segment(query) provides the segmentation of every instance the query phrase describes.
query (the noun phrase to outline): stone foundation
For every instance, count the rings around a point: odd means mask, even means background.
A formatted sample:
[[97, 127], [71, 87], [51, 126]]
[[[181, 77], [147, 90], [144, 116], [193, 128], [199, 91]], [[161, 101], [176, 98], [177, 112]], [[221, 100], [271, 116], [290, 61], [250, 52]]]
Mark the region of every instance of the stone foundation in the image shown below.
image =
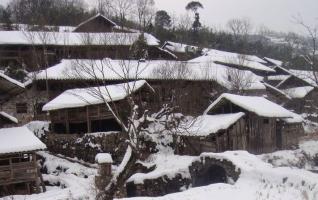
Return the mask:
[[73, 158], [77, 158], [86, 162], [95, 163], [95, 156], [99, 153], [110, 153], [112, 156], [115, 163], [119, 163], [124, 155], [126, 147], [123, 145], [121, 146], [120, 144], [124, 144], [125, 137], [125, 133], [115, 132], [110, 133], [88, 134], [83, 135], [69, 134], [55, 134], [49, 133], [45, 139], [44, 143], [45, 142], [49, 151], [56, 154], [61, 154], [65, 156]]

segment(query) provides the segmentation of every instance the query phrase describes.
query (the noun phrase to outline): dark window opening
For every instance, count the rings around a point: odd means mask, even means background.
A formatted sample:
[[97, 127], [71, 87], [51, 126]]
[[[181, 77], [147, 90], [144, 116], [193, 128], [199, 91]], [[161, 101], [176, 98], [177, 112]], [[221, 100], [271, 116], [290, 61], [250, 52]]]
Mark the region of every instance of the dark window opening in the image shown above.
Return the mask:
[[27, 103], [17, 103], [16, 106], [16, 112], [19, 114], [27, 113]]
[[85, 122], [83, 123], [70, 123], [69, 125], [70, 133], [73, 134], [84, 134], [88, 132], [87, 125], [87, 123]]
[[57, 124], [53, 124], [53, 131], [58, 134], [66, 134], [66, 125], [62, 123], [55, 123]]
[[121, 131], [121, 127], [120, 126], [115, 119], [106, 119], [104, 120], [99, 120], [91, 121], [91, 131], [94, 132], [102, 132], [117, 131]]
[[269, 124], [269, 119], [264, 119], [263, 122], [265, 124]]
[[6, 160], [0, 160], [0, 166], [6, 166], [10, 164], [9, 159], [4, 159]]
[[137, 190], [136, 186], [133, 182], [129, 182], [131, 183], [128, 183], [126, 187], [127, 193], [127, 197], [136, 197], [137, 195], [136, 189]]
[[227, 182], [227, 178], [225, 169], [222, 167], [217, 165], [213, 165], [208, 168], [204, 170], [195, 177], [194, 180], [193, 186], [196, 187], [204, 186], [217, 183], [225, 183]]

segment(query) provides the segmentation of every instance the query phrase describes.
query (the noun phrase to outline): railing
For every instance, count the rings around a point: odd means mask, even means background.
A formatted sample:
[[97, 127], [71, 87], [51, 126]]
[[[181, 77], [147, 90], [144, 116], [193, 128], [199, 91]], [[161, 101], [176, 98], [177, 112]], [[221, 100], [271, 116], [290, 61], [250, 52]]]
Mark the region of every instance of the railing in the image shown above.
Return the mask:
[[6, 185], [20, 183], [31, 181], [35, 181], [37, 177], [37, 169], [33, 162], [21, 162], [19, 163], [13, 163], [9, 165], [0, 166], [0, 185]]

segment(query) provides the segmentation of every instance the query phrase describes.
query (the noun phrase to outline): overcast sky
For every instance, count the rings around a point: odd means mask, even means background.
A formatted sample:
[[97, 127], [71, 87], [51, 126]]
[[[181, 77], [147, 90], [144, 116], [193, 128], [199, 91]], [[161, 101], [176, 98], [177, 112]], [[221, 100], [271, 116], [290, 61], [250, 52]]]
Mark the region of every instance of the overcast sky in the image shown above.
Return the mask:
[[[318, 0], [199, 0], [206, 7], [201, 11], [201, 18], [204, 24], [212, 26], [224, 26], [228, 20], [232, 18], [245, 17], [250, 18], [253, 24], [258, 26], [262, 24], [277, 31], [299, 31], [291, 18], [296, 15], [301, 15], [305, 22], [311, 24], [318, 24]], [[170, 13], [175, 13], [178, 15], [185, 12], [185, 6], [191, 0], [155, 0], [157, 8], [166, 10]]]
[[[318, 24], [318, 0], [199, 0], [206, 7], [201, 11], [201, 20], [206, 25], [216, 27], [224, 27], [227, 21], [232, 18], [246, 17], [250, 18], [254, 26], [264, 25], [277, 31], [299, 31], [300, 29], [292, 21], [292, 17], [296, 15], [301, 15], [307, 24]], [[156, 0], [156, 8], [165, 10], [172, 14], [179, 15], [186, 12], [185, 7], [190, 0]], [[0, 0], [0, 4], [5, 4], [11, 0]], [[85, 0], [91, 2], [95, 0]]]

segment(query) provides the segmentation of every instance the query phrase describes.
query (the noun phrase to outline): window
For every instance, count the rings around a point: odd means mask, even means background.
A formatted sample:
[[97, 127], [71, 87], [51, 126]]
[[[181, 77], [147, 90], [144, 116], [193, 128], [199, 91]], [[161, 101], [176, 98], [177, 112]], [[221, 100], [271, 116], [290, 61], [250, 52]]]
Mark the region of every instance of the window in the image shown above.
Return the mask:
[[27, 103], [17, 103], [16, 106], [16, 112], [19, 114], [27, 113]]
[[265, 124], [269, 124], [269, 119], [264, 119], [263, 122]]

